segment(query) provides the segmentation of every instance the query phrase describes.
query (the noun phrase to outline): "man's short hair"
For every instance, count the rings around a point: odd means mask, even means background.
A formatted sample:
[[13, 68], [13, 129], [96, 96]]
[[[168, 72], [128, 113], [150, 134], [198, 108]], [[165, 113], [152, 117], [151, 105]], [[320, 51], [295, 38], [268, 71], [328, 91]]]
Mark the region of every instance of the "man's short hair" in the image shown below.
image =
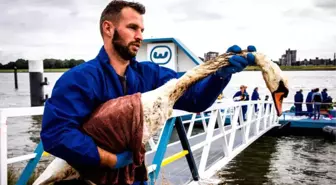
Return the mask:
[[102, 23], [106, 20], [113, 21], [111, 22], [116, 23], [118, 22], [120, 18], [120, 14], [123, 8], [124, 8], [128, 7], [133, 9], [142, 15], [145, 14], [146, 11], [144, 5], [141, 4], [136, 2], [130, 2], [122, 0], [113, 0], [106, 6], [101, 15], [100, 20], [100, 32], [102, 36], [103, 34]]

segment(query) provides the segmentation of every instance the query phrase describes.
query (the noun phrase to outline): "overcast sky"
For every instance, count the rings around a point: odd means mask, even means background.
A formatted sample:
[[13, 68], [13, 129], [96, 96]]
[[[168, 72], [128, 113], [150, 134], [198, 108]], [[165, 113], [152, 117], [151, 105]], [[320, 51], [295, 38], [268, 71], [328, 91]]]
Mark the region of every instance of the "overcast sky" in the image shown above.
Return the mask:
[[[259, 51], [264, 53], [274, 60], [278, 60], [287, 48], [298, 49], [298, 59], [319, 57], [326, 58], [332, 58], [336, 48], [336, 0], [205, 0], [171, 0], [167, 1], [149, 0], [138, 0], [146, 6], [147, 11], [145, 17], [145, 38], [156, 37], [177, 37], [197, 55], [202, 57], [206, 51], [218, 51], [222, 53], [231, 45], [236, 44], [244, 48], [250, 44], [255, 45]], [[102, 44], [98, 22], [101, 12], [109, 1], [104, 0], [0, 0], [0, 63], [5, 63], [18, 58], [33, 59], [56, 58], [62, 59], [71, 58], [88, 60], [96, 56]]]

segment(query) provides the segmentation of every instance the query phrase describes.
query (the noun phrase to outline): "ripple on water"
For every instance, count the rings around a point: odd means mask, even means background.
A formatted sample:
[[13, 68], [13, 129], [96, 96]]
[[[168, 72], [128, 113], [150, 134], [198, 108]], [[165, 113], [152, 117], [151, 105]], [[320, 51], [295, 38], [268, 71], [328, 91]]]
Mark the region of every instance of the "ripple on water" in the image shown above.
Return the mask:
[[332, 142], [325, 140], [321, 137], [304, 137], [300, 136], [278, 137], [263, 136], [232, 160], [218, 175], [222, 180], [222, 184], [307, 184], [333, 184], [336, 180], [336, 146], [335, 142]]

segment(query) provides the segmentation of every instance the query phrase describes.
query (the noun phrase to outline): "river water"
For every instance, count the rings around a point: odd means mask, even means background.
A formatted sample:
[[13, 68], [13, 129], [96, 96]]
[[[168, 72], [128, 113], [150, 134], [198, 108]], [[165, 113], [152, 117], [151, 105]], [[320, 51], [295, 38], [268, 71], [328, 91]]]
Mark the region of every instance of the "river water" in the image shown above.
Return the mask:
[[[223, 182], [221, 184], [334, 184], [336, 181], [336, 143], [325, 139], [321, 136], [272, 136], [266, 135], [260, 138], [231, 161], [218, 175]], [[33, 151], [39, 141], [39, 134], [41, 127], [41, 116], [25, 116], [27, 117], [12, 118], [8, 119], [8, 157], [12, 157], [28, 153]], [[284, 71], [289, 80], [290, 93], [286, 101], [292, 102], [296, 90], [303, 89], [304, 98], [312, 88], [328, 88], [328, 94], [336, 99], [336, 76], [335, 71]], [[14, 75], [11, 73], [0, 73], [0, 108], [15, 107], [30, 107], [29, 78], [29, 73], [18, 73], [19, 87], [18, 91], [14, 89]], [[262, 99], [264, 99], [265, 95], [270, 95], [259, 71], [247, 71], [234, 75], [228, 85], [223, 92], [225, 97], [232, 97], [235, 92], [239, 90], [239, 86], [243, 84], [248, 86], [248, 92], [251, 96], [254, 87], [259, 87], [259, 92]], [[45, 87], [45, 93], [50, 95], [53, 87], [56, 81], [63, 73], [45, 73], [44, 76], [48, 78], [50, 84]], [[293, 103], [285, 103], [283, 108], [288, 110]], [[25, 163], [15, 163], [15, 168], [23, 167]], [[42, 158], [41, 165], [42, 165], [51, 158]]]

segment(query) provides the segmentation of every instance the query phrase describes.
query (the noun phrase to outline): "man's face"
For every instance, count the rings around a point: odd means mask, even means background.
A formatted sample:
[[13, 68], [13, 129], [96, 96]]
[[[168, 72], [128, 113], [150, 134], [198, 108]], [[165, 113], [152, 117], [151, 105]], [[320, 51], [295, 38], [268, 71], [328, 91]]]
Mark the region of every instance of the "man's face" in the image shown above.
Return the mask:
[[119, 55], [125, 60], [129, 60], [134, 57], [135, 57], [138, 51], [143, 38], [142, 34], [144, 30], [143, 20], [142, 15], [141, 15], [137, 12], [131, 8], [124, 8], [121, 12], [120, 20], [119, 23], [114, 31], [114, 34], [112, 40], [112, 44]]

